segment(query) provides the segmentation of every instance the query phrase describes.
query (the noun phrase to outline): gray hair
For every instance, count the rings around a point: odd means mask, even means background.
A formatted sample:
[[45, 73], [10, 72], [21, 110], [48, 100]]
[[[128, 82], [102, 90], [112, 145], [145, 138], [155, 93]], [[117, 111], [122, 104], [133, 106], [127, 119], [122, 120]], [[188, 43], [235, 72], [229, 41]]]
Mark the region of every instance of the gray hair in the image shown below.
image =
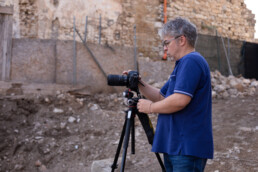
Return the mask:
[[195, 25], [188, 20], [180, 17], [178, 17], [173, 20], [168, 21], [163, 27], [162, 30], [162, 38], [164, 38], [166, 36], [171, 36], [175, 37], [183, 35], [185, 36], [189, 44], [193, 47], [195, 47], [195, 45], [197, 38], [197, 30]]

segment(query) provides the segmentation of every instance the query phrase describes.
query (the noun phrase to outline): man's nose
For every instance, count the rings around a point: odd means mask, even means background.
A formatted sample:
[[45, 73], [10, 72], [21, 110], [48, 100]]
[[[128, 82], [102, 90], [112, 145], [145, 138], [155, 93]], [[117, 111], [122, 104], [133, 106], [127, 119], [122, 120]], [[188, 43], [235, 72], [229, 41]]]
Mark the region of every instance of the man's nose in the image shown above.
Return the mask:
[[169, 50], [168, 49], [167, 46], [164, 46], [163, 49], [165, 51]]

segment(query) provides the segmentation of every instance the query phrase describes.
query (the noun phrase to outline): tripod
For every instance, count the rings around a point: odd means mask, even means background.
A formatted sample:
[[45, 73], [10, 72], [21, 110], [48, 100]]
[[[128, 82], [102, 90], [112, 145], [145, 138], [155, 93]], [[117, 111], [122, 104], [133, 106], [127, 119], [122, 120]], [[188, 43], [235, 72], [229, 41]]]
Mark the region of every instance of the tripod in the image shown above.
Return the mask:
[[[128, 88], [122, 95], [128, 99], [128, 110], [126, 111], [124, 124], [123, 127], [119, 142], [114, 160], [112, 165], [111, 166], [112, 170], [110, 171], [113, 172], [118, 167], [117, 164], [118, 159], [122, 145], [122, 143], [123, 145], [123, 151], [122, 156], [121, 167], [120, 172], [124, 172], [127, 150], [129, 142], [130, 133], [131, 131], [131, 150], [132, 154], [135, 154], [135, 128], [134, 124], [135, 120], [135, 116], [137, 115], [142, 125], [148, 139], [148, 143], [152, 145], [154, 136], [154, 130], [150, 120], [147, 114], [138, 112], [137, 108], [137, 104], [140, 97], [141, 97], [139, 92], [137, 90], [137, 96], [139, 97], [133, 98], [134, 94]], [[156, 156], [161, 167], [163, 172], [165, 172], [165, 168], [163, 163], [158, 153], [155, 153]], [[124, 140], [124, 144], [123, 144], [123, 140]]]

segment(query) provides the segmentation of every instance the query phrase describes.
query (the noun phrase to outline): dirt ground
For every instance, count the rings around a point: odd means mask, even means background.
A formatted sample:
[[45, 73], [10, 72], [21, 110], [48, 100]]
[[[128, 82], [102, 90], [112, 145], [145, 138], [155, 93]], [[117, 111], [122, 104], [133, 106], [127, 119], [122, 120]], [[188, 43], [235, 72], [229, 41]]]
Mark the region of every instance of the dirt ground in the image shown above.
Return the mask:
[[[16, 94], [0, 95], [0, 172], [7, 172], [21, 171], [32, 172], [43, 171], [70, 172], [90, 172], [93, 161], [107, 159], [113, 159], [115, 154], [124, 121], [126, 106], [126, 99], [122, 97], [122, 93], [116, 94], [81, 95], [75, 96], [58, 90], [56, 94], [48, 95], [33, 94], [31, 95]], [[241, 98], [213, 99], [213, 127], [215, 147], [214, 159], [207, 162], [206, 172], [258, 172], [258, 106], [258, 93], [257, 95]], [[151, 147], [148, 143], [147, 138], [137, 118], [135, 123], [136, 131], [136, 154], [131, 156], [129, 147], [127, 158], [125, 171], [132, 172], [154, 172], [161, 171], [158, 163], [154, 154], [150, 152]], [[156, 125], [156, 114], [151, 114], [150, 117], [155, 127]]]

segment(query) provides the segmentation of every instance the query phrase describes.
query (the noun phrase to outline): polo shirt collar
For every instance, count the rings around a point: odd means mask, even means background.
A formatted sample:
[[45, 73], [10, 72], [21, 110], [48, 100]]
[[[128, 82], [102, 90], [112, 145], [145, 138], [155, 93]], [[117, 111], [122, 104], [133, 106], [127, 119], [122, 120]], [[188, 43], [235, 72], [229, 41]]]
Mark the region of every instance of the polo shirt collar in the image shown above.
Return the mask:
[[188, 55], [192, 53], [196, 53], [197, 52], [193, 51], [189, 53], [184, 56], [178, 60], [177, 60], [175, 64], [177, 65], [182, 59], [187, 57]]

